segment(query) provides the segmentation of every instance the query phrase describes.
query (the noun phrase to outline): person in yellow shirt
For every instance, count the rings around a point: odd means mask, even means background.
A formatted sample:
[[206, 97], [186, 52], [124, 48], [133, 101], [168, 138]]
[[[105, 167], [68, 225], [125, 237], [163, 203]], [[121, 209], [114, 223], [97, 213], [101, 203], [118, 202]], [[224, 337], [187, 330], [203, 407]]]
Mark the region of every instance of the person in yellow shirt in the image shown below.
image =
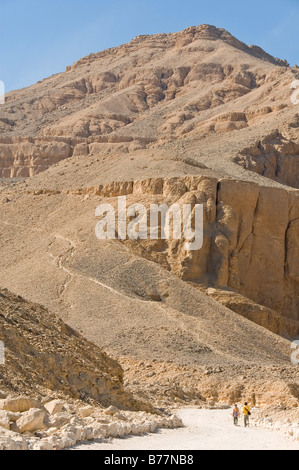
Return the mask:
[[249, 427], [249, 417], [251, 414], [250, 409], [247, 402], [246, 401], [243, 408], [244, 422], [245, 427]]

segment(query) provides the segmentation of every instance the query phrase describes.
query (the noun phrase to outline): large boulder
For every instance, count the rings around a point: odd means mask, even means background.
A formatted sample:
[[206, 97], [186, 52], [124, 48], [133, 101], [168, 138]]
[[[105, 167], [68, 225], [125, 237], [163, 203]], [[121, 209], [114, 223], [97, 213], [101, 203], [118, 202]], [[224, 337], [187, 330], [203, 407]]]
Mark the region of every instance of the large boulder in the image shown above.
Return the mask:
[[24, 412], [29, 410], [32, 408], [42, 408], [42, 405], [36, 400], [31, 398], [25, 397], [19, 397], [15, 398], [9, 397], [8, 398], [0, 400], [0, 410], [4, 410], [14, 412]]
[[28, 432], [34, 432], [38, 430], [42, 429], [45, 427], [44, 423], [44, 419], [46, 415], [45, 411], [40, 409], [30, 409], [29, 411], [25, 412], [22, 416], [22, 417], [17, 420], [16, 424], [19, 429], [21, 433]]

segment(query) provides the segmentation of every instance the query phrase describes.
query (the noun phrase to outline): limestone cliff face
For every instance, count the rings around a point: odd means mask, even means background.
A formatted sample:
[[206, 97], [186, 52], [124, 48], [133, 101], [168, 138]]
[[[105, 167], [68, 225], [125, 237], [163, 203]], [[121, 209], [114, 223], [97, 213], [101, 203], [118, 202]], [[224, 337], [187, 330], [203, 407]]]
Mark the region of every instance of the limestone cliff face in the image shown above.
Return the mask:
[[111, 197], [128, 194], [128, 202], [142, 202], [146, 205], [152, 203], [204, 204], [204, 242], [201, 251], [186, 252], [184, 248], [185, 240], [142, 240], [136, 248], [136, 243], [129, 240], [124, 242], [134, 250], [138, 249], [142, 255], [159, 263], [184, 279], [222, 288], [229, 288], [273, 310], [290, 319], [299, 320], [299, 277], [298, 264], [299, 242], [299, 194], [295, 191], [263, 186], [257, 184], [229, 179], [220, 179], [196, 176], [197, 177], [181, 177], [168, 179], [158, 178], [132, 183], [112, 184], [99, 188], [91, 188], [84, 193], [96, 193]]
[[227, 286], [243, 294], [261, 304], [269, 307], [288, 317], [298, 319], [299, 295], [298, 272], [299, 234], [298, 230], [299, 204], [298, 194], [275, 188], [260, 187], [256, 185], [241, 182], [221, 181], [218, 188], [216, 227], [216, 235], [212, 252], [211, 264], [216, 284], [222, 286]]
[[73, 155], [73, 147], [68, 139], [58, 139], [10, 138], [0, 138], [0, 159], [1, 163], [0, 172], [0, 178], [16, 178], [31, 177], [47, 169], [52, 165]]
[[190, 195], [194, 195], [198, 203], [205, 202], [205, 241], [202, 251], [187, 256], [181, 248], [177, 255], [175, 250], [169, 252], [170, 257], [177, 259], [175, 264], [172, 259], [170, 264], [175, 271], [180, 273], [184, 279], [207, 282], [218, 287], [227, 287], [248, 297], [258, 303], [280, 312], [284, 316], [299, 320], [299, 278], [298, 265], [299, 243], [299, 194], [276, 188], [262, 187], [251, 183], [229, 180], [215, 181], [206, 179], [198, 185], [196, 190], [190, 190]]
[[[252, 171], [270, 179], [295, 188], [299, 189], [299, 168], [298, 164], [299, 146], [297, 142], [289, 138], [289, 136], [283, 135], [277, 131], [257, 142], [252, 147], [243, 149], [234, 161], [246, 169]], [[290, 126], [298, 127], [298, 115]]]

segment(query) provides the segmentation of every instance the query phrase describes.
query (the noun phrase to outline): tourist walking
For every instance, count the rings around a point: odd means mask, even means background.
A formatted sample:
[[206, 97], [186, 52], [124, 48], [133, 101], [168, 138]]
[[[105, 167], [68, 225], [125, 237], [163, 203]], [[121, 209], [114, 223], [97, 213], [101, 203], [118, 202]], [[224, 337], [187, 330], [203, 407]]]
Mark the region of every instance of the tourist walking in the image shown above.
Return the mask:
[[233, 414], [234, 424], [236, 427], [238, 424], [240, 413], [238, 406], [235, 403], [235, 406], [233, 410]]
[[243, 409], [244, 421], [244, 425], [245, 427], [249, 427], [249, 418], [251, 414], [250, 409], [247, 402], [245, 402]]

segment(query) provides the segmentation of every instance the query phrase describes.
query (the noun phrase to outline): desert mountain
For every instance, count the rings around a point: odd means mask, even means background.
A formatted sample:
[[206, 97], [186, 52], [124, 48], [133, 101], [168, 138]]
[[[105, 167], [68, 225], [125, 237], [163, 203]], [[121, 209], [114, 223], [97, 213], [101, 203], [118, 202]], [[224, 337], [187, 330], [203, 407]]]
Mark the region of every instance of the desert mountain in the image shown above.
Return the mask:
[[[227, 174], [239, 168], [222, 161], [225, 156], [237, 156], [239, 149], [242, 159], [259, 156], [251, 147], [251, 137], [253, 148], [259, 134], [266, 138], [278, 126], [277, 116], [281, 124], [287, 121], [290, 135], [296, 127], [296, 118], [290, 119], [289, 114], [296, 115], [291, 100], [291, 84], [298, 74], [298, 68], [289, 68], [286, 62], [273, 58], [257, 47], [244, 45], [226, 31], [210, 26], [204, 25], [199, 27], [193, 27], [179, 33], [137, 37], [128, 44], [85, 57], [66, 69], [66, 72], [48, 78], [31, 87], [7, 94], [6, 105], [1, 108], [1, 164], [2, 176], [31, 176], [72, 155], [99, 155], [121, 153], [125, 155], [140, 149], [145, 150], [149, 167], [158, 165], [154, 158], [158, 147], [167, 147], [167, 159], [187, 158], [196, 157], [194, 162], [202, 162], [213, 169], [220, 168]], [[136, 176], [135, 164], [131, 164], [129, 170]], [[283, 136], [276, 144], [285, 147]], [[288, 155], [294, 154], [289, 144], [287, 149]], [[242, 137], [237, 133], [230, 134], [235, 130], [241, 130]], [[142, 171], [142, 177], [147, 176], [148, 171]], [[190, 144], [196, 145], [191, 153]], [[183, 143], [189, 146], [184, 150]], [[264, 146], [259, 149], [262, 155]]]
[[[298, 111], [291, 99], [291, 85], [298, 75], [298, 69], [270, 56], [258, 47], [245, 45], [224, 30], [204, 25], [173, 34], [137, 37], [128, 44], [83, 58], [65, 71], [26, 89], [9, 93], [1, 110], [0, 169], [3, 179], [1, 183], [0, 219], [0, 285], [44, 306], [125, 365], [131, 385], [137, 375], [137, 393], [148, 381], [154, 395], [171, 390], [193, 389], [197, 397], [234, 400], [249, 393], [261, 402], [285, 400], [296, 404], [298, 397], [297, 368], [290, 363], [290, 342], [280, 336], [293, 339], [299, 332], [298, 300], [299, 286], [299, 221]], [[201, 251], [185, 252], [183, 240], [99, 241], [95, 236], [95, 208], [102, 203], [117, 204], [117, 197], [126, 195], [128, 203], [204, 204], [204, 243]], [[271, 393], [273, 383], [277, 384], [277, 395]], [[165, 386], [172, 372], [174, 381]], [[198, 379], [188, 381], [186, 374]]]

